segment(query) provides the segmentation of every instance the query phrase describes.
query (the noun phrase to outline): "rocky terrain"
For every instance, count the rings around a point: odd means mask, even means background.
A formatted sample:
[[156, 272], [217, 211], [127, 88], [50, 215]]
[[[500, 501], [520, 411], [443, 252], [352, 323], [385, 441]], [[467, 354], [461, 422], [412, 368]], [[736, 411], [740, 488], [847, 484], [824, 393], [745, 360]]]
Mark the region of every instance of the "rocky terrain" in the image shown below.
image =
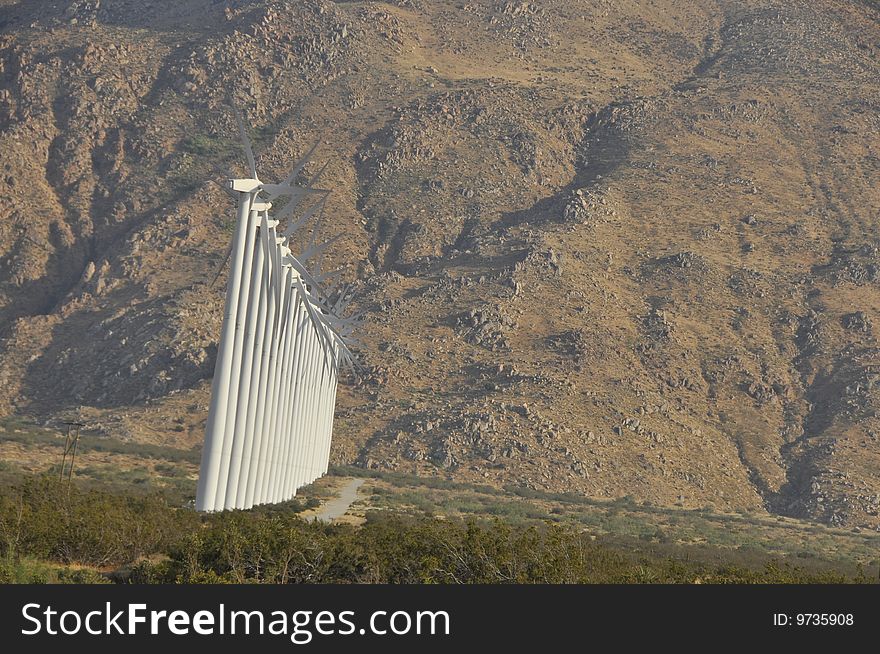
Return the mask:
[[629, 497], [669, 505], [760, 510], [842, 526], [880, 528], [880, 143], [880, 5], [866, 0], [631, 0], [331, 2], [327, 0], [0, 0], [0, 413], [32, 417], [43, 424], [78, 415], [94, 433], [184, 448], [201, 443], [222, 308], [225, 272], [212, 284], [231, 237], [232, 200], [221, 188], [226, 177], [245, 173], [231, 107], [240, 107], [251, 127], [262, 178], [276, 179], [316, 141], [320, 149], [305, 178], [329, 164], [321, 183], [332, 184], [325, 231], [342, 235], [329, 257], [355, 287], [357, 309], [367, 311], [361, 335], [363, 368], [340, 388], [332, 459], [337, 463], [599, 497]]

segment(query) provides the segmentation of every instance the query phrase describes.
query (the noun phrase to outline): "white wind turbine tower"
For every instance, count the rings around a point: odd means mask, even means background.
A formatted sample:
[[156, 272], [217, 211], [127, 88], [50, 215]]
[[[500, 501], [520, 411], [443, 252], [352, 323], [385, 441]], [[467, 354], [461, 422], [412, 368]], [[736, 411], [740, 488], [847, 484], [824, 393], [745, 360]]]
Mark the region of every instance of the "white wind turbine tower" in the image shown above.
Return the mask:
[[[230, 267], [223, 320], [216, 361], [196, 501], [197, 510], [247, 509], [259, 504], [282, 502], [294, 496], [297, 490], [327, 472], [339, 369], [353, 365], [350, 335], [357, 318], [339, 318], [347, 303], [345, 292], [327, 294], [320, 285], [335, 275], [320, 273], [320, 260], [326, 247], [336, 239], [317, 244], [317, 237], [328, 190], [313, 187], [323, 169], [304, 187], [295, 182], [314, 152], [315, 146], [300, 160], [281, 184], [262, 183], [257, 176], [253, 151], [240, 117], [236, 116], [252, 178], [230, 180], [229, 187], [237, 197], [237, 222], [229, 254]], [[295, 256], [290, 249], [293, 234], [314, 219], [316, 223], [306, 250]], [[273, 201], [286, 197], [284, 207], [270, 216]], [[296, 220], [294, 215], [307, 199], [313, 202]], [[319, 260], [312, 272], [306, 267], [311, 259]], [[278, 230], [285, 219], [289, 224], [280, 235]]]

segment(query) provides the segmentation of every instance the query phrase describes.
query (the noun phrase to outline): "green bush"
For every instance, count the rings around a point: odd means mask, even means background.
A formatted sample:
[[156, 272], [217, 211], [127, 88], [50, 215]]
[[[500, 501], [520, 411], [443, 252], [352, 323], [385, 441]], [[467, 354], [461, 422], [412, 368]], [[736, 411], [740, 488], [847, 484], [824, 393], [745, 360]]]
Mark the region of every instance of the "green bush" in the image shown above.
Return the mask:
[[[576, 527], [543, 522], [522, 524], [522, 516], [537, 517], [541, 511], [517, 502], [487, 503], [483, 510], [501, 515], [489, 521], [406, 516], [390, 512], [368, 512], [366, 523], [359, 527], [302, 521], [296, 514], [304, 506], [301, 500], [248, 511], [226, 511], [207, 515], [171, 505], [163, 495], [114, 493], [59, 482], [56, 478], [40, 477], [0, 491], [0, 582], [94, 583], [108, 581], [143, 583], [694, 583], [799, 583], [865, 581], [863, 574], [853, 579], [836, 572], [809, 572], [783, 562], [769, 561], [764, 551], [737, 550], [738, 563], [689, 561], [669, 554], [635, 552], [618, 543], [597, 541]], [[622, 530], [654, 548], [670, 538], [663, 530], [641, 523], [620, 512], [621, 499], [610, 506], [609, 519], [618, 521]]]
[[71, 486], [52, 477], [46, 476], [32, 479], [0, 495], [0, 555], [13, 560], [25, 555], [67, 563], [76, 563], [94, 566], [111, 566], [126, 563], [144, 555], [162, 550], [182, 532], [198, 524], [198, 518], [193, 512], [171, 509], [161, 496], [118, 495]]

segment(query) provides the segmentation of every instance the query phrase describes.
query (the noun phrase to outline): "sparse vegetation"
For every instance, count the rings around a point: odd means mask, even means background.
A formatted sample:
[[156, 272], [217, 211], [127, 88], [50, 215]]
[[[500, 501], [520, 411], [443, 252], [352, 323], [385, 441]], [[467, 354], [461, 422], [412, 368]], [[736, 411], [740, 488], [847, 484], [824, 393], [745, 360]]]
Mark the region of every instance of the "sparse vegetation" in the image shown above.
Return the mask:
[[414, 476], [337, 467], [334, 473], [368, 477], [376, 481], [368, 484], [370, 495], [364, 506], [418, 516], [439, 516], [461, 519], [484, 516], [500, 516], [508, 523], [525, 526], [547, 521], [582, 529], [599, 538], [608, 539], [625, 548], [647, 543], [659, 551], [712, 560], [717, 556], [739, 558], [751, 565], [776, 558], [804, 560], [803, 552], [810, 552], [811, 568], [844, 570], [855, 575], [860, 565], [876, 574], [876, 553], [880, 548], [880, 533], [865, 531], [858, 533], [809, 522], [790, 519], [780, 521], [774, 516], [759, 512], [725, 513], [707, 506], [699, 509], [657, 506], [628, 498], [602, 499], [579, 496], [573, 493], [550, 493], [515, 487], [501, 489], [439, 479], [421, 479]]
[[[186, 462], [198, 464], [201, 456], [200, 449], [194, 448], [189, 450], [132, 441], [124, 441], [114, 438], [84, 433], [80, 435], [77, 451], [81, 454], [91, 451], [130, 455], [147, 459], [158, 459], [171, 462]], [[0, 423], [0, 443], [5, 441], [16, 442], [28, 445], [47, 445], [61, 447], [64, 443], [64, 435], [59, 431], [42, 429], [20, 420], [3, 419]]]
[[[766, 557], [763, 551], [714, 552], [714, 559], [692, 555], [688, 550], [638, 547], [619, 539], [599, 539], [570, 524], [521, 519], [539, 516], [498, 510], [503, 517], [466, 519], [408, 515], [391, 511], [370, 511], [361, 527], [302, 521], [296, 514], [315, 502], [296, 501], [246, 512], [235, 511], [204, 515], [172, 504], [161, 494], [124, 494], [60, 483], [52, 477], [35, 477], [0, 492], [0, 580], [7, 582], [91, 583], [101, 581], [148, 583], [689, 583], [793, 583], [868, 582], [863, 573], [817, 568], [807, 552], [801, 552], [796, 564]], [[668, 540], [666, 534], [640, 527], [641, 540]]]

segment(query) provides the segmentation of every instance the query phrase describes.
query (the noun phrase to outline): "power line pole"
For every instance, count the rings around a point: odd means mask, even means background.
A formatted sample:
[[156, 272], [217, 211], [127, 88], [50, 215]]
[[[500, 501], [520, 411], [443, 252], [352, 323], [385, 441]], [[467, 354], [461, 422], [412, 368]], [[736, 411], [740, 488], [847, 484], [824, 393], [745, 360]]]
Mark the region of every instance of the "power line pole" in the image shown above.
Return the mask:
[[[67, 473], [68, 489], [71, 479], [77, 450], [81, 427], [86, 426], [82, 423], [76, 422], [65, 422], [66, 427], [65, 444], [63, 449], [62, 460], [59, 475], [59, 481], [63, 481], [65, 474], [65, 469], [67, 469]], [[67, 465], [67, 458], [70, 454], [70, 459], [69, 468]]]

